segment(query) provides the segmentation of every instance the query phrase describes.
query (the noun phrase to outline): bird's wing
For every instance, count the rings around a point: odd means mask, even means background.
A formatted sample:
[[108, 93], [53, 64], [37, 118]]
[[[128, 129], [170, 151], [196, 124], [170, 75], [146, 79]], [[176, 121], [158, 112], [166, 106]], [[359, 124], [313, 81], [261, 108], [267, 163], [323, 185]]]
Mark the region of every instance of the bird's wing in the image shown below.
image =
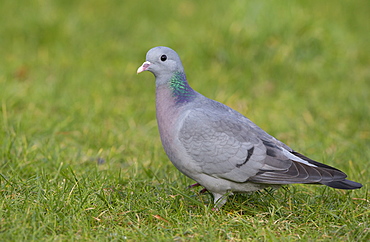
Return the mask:
[[258, 183], [275, 184], [306, 183], [314, 183], [329, 182], [335, 180], [342, 180], [347, 176], [338, 170], [314, 161], [287, 148], [280, 142], [260, 129], [248, 120], [243, 118], [232, 111], [227, 110], [224, 112], [200, 109], [192, 109], [184, 119], [179, 130], [179, 139], [186, 151], [192, 158], [201, 167], [203, 172], [208, 175], [229, 180], [236, 182], [245, 182], [249, 181]]

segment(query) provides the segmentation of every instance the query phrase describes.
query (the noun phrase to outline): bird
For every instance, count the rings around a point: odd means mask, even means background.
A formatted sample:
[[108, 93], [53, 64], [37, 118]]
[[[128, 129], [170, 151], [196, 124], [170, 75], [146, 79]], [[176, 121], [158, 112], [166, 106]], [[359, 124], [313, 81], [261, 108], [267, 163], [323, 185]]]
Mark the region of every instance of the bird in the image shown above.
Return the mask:
[[219, 209], [227, 202], [227, 197], [234, 193], [252, 192], [270, 187], [278, 188], [283, 185], [300, 183], [307, 184], [322, 184], [333, 188], [350, 190], [361, 188], [362, 184], [346, 179], [347, 175], [338, 169], [315, 161], [296, 151], [263, 130], [249, 119], [233, 109], [221, 103], [206, 97], [190, 87], [179, 55], [169, 47], [159, 46], [149, 50], [146, 55], [146, 60], [137, 70], [137, 74], [148, 71], [155, 75], [156, 95], [156, 117], [160, 136], [163, 147], [169, 159], [179, 171], [197, 182], [194, 186], [200, 185], [213, 195], [214, 203], [214, 208]]

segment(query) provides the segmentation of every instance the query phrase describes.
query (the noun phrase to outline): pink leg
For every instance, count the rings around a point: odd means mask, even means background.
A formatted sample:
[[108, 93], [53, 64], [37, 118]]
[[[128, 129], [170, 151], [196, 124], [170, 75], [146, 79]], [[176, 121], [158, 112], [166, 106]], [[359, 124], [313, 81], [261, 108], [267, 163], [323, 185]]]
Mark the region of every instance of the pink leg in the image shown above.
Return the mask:
[[189, 185], [188, 188], [191, 188], [201, 186], [199, 183], [194, 183], [196, 184]]
[[[197, 183], [194, 184], [190, 185], [187, 187], [190, 188], [201, 186], [201, 184]], [[206, 190], [208, 189], [204, 188], [198, 193], [202, 194], [206, 192], [208, 191]]]
[[204, 189], [203, 189], [198, 193], [202, 194], [208, 191], [205, 187]]

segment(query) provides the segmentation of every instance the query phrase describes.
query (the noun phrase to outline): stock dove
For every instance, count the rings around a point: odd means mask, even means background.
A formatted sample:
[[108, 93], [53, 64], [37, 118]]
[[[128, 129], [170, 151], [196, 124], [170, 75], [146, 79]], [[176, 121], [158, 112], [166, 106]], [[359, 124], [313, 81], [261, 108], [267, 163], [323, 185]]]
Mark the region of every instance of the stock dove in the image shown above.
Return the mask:
[[138, 68], [137, 73], [149, 71], [154, 74], [156, 81], [156, 114], [160, 136], [166, 154], [178, 170], [204, 187], [213, 194], [215, 206], [218, 208], [225, 204], [228, 196], [234, 192], [246, 192], [259, 190], [268, 187], [279, 187], [280, 185], [298, 183], [320, 184], [339, 189], [357, 189], [363, 186], [359, 183], [345, 179], [347, 174], [337, 169], [313, 160], [295, 151], [285, 144], [268, 134], [247, 118], [238, 112], [223, 104], [205, 97], [194, 90], [188, 84], [182, 63], [177, 53], [168, 47], [155, 47], [147, 52], [146, 61]]

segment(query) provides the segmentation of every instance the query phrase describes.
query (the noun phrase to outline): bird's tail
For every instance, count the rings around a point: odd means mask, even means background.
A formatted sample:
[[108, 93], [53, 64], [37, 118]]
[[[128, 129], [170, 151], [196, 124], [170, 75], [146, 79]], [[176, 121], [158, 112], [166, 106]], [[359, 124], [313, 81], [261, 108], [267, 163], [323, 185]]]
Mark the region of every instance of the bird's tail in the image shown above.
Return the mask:
[[339, 189], [344, 189], [349, 190], [354, 189], [358, 189], [362, 187], [362, 184], [349, 180], [345, 179], [340, 181], [322, 182], [321, 184], [334, 188]]

